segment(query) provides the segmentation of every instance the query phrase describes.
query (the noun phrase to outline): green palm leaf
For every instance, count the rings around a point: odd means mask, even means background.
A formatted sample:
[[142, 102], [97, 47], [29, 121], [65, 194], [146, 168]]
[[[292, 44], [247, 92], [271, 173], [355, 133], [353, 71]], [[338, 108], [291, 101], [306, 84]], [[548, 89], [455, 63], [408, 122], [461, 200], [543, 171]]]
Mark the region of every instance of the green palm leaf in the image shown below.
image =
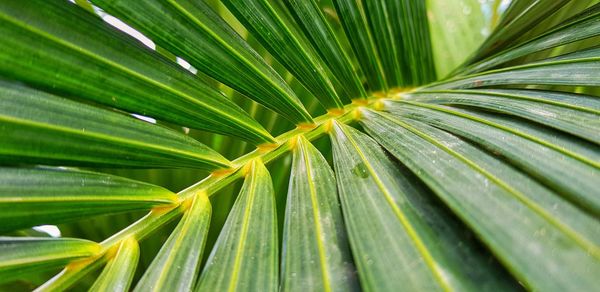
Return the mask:
[[595, 291], [600, 283], [600, 62], [598, 0], [537, 0], [489, 1], [463, 0], [282, 0], [171, 0], [165, 1], [79, 0], [1, 1], [0, 7], [0, 238], [0, 291], [222, 291]]
[[[232, 134], [254, 142], [270, 142], [270, 136], [262, 127], [217, 91], [184, 70], [171, 64], [102, 22], [81, 9], [53, 1], [30, 1], [24, 5], [14, 2], [4, 2], [0, 7], [0, 17], [3, 39], [0, 45], [3, 75], [24, 80], [45, 88], [59, 88], [61, 92], [75, 95], [115, 107], [181, 124], [226, 134]], [[46, 53], [40, 55], [40, 50]]]
[[266, 0], [224, 0], [225, 5], [235, 14], [239, 21], [257, 37], [269, 52], [295, 76], [306, 88], [316, 96], [326, 109], [341, 108], [343, 104], [331, 81], [327, 76], [327, 72], [320, 59], [305, 43], [299, 36], [295, 28], [286, 24], [284, 15], [277, 13], [273, 5]]
[[179, 133], [110, 111], [72, 101], [27, 88], [4, 83], [0, 83], [0, 92], [3, 106], [0, 110], [0, 133], [3, 137], [1, 143], [0, 158], [6, 162], [28, 162], [55, 165], [111, 165], [144, 167], [192, 167], [204, 169], [212, 169], [229, 166], [229, 162], [218, 153], [197, 141]]
[[163, 291], [168, 289], [185, 290], [190, 290], [193, 285], [196, 278], [200, 258], [201, 258], [211, 215], [211, 205], [207, 198], [203, 193], [193, 199], [192, 204], [184, 217], [179, 223], [176, 229], [169, 238], [144, 275], [136, 287], [135, 291]]
[[149, 209], [155, 206], [174, 204], [178, 198], [174, 194], [164, 188], [133, 180], [104, 174], [71, 170], [51, 169], [26, 169], [0, 168], [0, 218], [3, 223], [0, 227], [0, 231], [5, 232], [38, 225], [60, 223], [86, 216]]
[[139, 247], [135, 239], [131, 238], [122, 242], [112, 260], [108, 264], [90, 289], [92, 291], [128, 291], [138, 262], [139, 254]]
[[95, 254], [99, 249], [99, 245], [90, 241], [78, 239], [65, 238], [55, 239], [51, 238], [5, 237], [0, 237], [0, 282], [6, 282], [36, 272], [63, 266], [73, 260], [81, 259]]
[[[129, 1], [98, 1], [92, 1], [109, 12], [128, 21], [157, 41], [159, 45], [184, 58], [192, 65], [213, 77], [270, 108], [282, 114], [295, 123], [310, 122], [311, 118], [288, 85], [258, 56], [256, 52], [207, 5], [202, 1], [170, 1], [166, 2], [154, 1], [133, 2]], [[163, 23], [159, 26], [155, 26], [156, 22]]]
[[326, 291], [349, 291], [358, 289], [358, 283], [355, 279], [354, 268], [350, 263], [351, 257], [347, 243], [343, 220], [336, 194], [336, 187], [334, 175], [323, 156], [303, 137], [299, 137], [294, 152], [294, 158], [288, 194], [285, 226], [283, 231], [282, 280], [281, 289], [285, 291], [300, 291], [304, 289]]
[[270, 176], [264, 165], [258, 161], [252, 161], [247, 176], [239, 196], [208, 259], [207, 264], [202, 272], [196, 291], [238, 290], [243, 291], [275, 291], [278, 284], [278, 256], [274, 193]]

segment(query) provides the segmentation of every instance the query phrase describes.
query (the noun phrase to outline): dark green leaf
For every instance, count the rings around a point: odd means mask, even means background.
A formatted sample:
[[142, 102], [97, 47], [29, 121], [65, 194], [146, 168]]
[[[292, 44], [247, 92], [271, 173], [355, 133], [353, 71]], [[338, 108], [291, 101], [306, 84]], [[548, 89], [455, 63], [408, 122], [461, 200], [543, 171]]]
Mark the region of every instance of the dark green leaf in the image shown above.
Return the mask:
[[438, 195], [461, 219], [465, 221], [490, 248], [499, 260], [529, 289], [544, 291], [585, 291], [595, 289], [600, 266], [600, 239], [597, 220], [513, 168], [462, 140], [443, 131], [416, 121], [368, 111], [364, 111], [362, 123], [390, 152], [404, 163]]
[[283, 65], [323, 104], [326, 109], [341, 108], [343, 104], [335, 90], [333, 84], [327, 76], [327, 72], [320, 59], [300, 37], [293, 27], [286, 24], [284, 20], [285, 15], [277, 12], [269, 1], [265, 0], [223, 0], [223, 2], [242, 24], [258, 38], [263, 46]]
[[550, 15], [551, 15], [572, 0], [514, 0], [503, 16], [495, 31], [490, 35], [478, 50], [472, 60], [476, 61], [497, 52], [510, 45], [522, 34], [526, 32]]
[[296, 143], [286, 206], [286, 218], [284, 227], [282, 265], [282, 276], [281, 291], [351, 291], [359, 288], [354, 270], [345, 232], [343, 220], [337, 196], [337, 192], [334, 174], [324, 158], [312, 144], [301, 135]]
[[226, 84], [260, 103], [281, 114], [294, 123], [311, 122], [311, 118], [293, 92], [280, 76], [226, 23], [203, 1], [178, 0], [162, 1], [91, 0], [96, 4], [108, 12], [131, 24], [154, 40], [159, 45], [182, 57], [197, 69]]
[[63, 223], [75, 219], [96, 215], [148, 209], [161, 205], [175, 203], [177, 198], [175, 194], [161, 187], [116, 176], [82, 171], [54, 169], [34, 169], [0, 168], [0, 223], [0, 233], [38, 225]]
[[118, 108], [191, 127], [239, 137], [255, 143], [271, 142], [272, 138], [260, 125], [220, 93], [178, 65], [167, 60], [104, 22], [78, 6], [58, 1], [31, 0], [24, 3], [5, 1], [0, 4], [0, 63], [0, 75], [25, 81], [47, 89], [92, 100]]
[[[572, 134], [591, 141], [600, 144], [600, 99], [594, 97], [563, 93], [549, 93], [542, 91], [516, 90], [448, 90], [446, 91], [427, 91], [415, 92], [407, 96], [405, 100], [448, 105], [457, 105], [481, 108], [492, 111], [519, 116]], [[582, 103], [591, 107], [581, 106]]]
[[329, 67], [341, 85], [341, 90], [350, 98], [367, 98], [365, 90], [360, 81], [359, 74], [353, 68], [350, 58], [347, 53], [342, 47], [324, 16], [315, 0], [286, 0], [285, 2], [295, 19], [302, 29], [319, 55]]
[[401, 0], [397, 1], [372, 0], [365, 1], [368, 18], [385, 72], [387, 83], [390, 87], [404, 87], [423, 84], [429, 82], [434, 81], [436, 77], [434, 65], [428, 24], [426, 12], [425, 1]]
[[461, 291], [478, 291], [482, 288], [505, 291], [514, 289], [514, 282], [510, 281], [497, 263], [490, 261], [485, 252], [474, 252], [477, 248], [475, 243], [448, 212], [443, 209], [422, 186], [414, 183], [415, 179], [400, 171], [399, 166], [393, 163], [377, 143], [366, 135], [344, 125], [334, 124], [332, 133], [334, 162], [344, 215], [356, 264], [358, 269], [361, 284], [364, 290], [376, 290], [397, 291], [401, 290], [424, 291], [452, 290]]
[[0, 162], [24, 162], [57, 165], [85, 165], [151, 167], [191, 167], [205, 169], [213, 169], [229, 166], [229, 161], [213, 150], [191, 138], [182, 134], [118, 113], [90, 106], [20, 86], [13, 85], [0, 81], [0, 137]]
[[358, 0], [332, 0], [337, 12], [353, 50], [357, 58], [361, 68], [367, 80], [367, 87], [369, 91], [388, 91], [388, 86], [386, 82], [386, 78], [374, 39], [369, 29], [365, 12], [362, 2]]
[[491, 57], [472, 65], [460, 72], [463, 74], [470, 74], [475, 73], [492, 68], [507, 62], [523, 56], [551, 48], [600, 35], [600, 3], [586, 10], [577, 16], [567, 20], [548, 32], [520, 45], [505, 50]]
[[588, 50], [578, 52], [544, 60], [539, 62], [483, 72], [481, 73], [459, 77], [437, 83], [426, 87], [428, 89], [451, 89], [470, 88], [497, 85], [508, 85], [519, 84], [530, 85], [534, 84], [545, 85], [591, 86], [600, 86], [600, 49], [595, 48]]
[[233, 207], [209, 257], [199, 280], [196, 291], [276, 291], [278, 286], [278, 242], [275, 203], [275, 196], [269, 172], [261, 162], [255, 160], [249, 163], [250, 168], [239, 195]]
[[600, 176], [600, 162], [583, 157], [545, 141], [493, 123], [446, 107], [410, 102], [404, 103], [388, 103], [390, 112], [422, 121], [469, 139], [502, 156], [516, 166], [527, 172], [576, 204], [597, 216], [600, 215], [600, 191], [596, 182]]
[[186, 212], [184, 216], [152, 262], [136, 286], [134, 291], [190, 291], [193, 287], [197, 276], [209, 226], [211, 217], [211, 205], [205, 193], [198, 193], [192, 200], [190, 208]]

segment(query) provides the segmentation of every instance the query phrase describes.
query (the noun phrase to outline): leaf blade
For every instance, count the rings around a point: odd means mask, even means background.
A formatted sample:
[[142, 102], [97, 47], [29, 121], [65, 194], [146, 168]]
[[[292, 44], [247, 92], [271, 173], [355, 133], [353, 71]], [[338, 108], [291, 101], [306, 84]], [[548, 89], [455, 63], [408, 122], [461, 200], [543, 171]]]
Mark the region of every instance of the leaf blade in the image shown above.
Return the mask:
[[353, 67], [350, 58], [341, 45], [317, 4], [314, 0], [302, 1], [292, 0], [290, 1], [284, 1], [297, 22], [317, 52], [335, 75], [341, 85], [338, 91], [343, 92], [350, 98], [366, 98], [367, 94], [361, 82], [358, 74]]
[[[481, 286], [509, 289], [514, 285], [494, 262], [485, 264], [487, 256], [471, 252], [474, 248], [468, 248], [468, 252], [440, 243], [457, 240], [471, 246], [475, 243], [467, 239], [461, 229], [453, 225], [451, 217], [445, 217], [443, 212], [439, 213], [441, 217], [436, 218], [427, 214], [437, 205], [422, 198], [432, 197], [423, 188], [416, 185], [392, 163], [376, 142], [367, 136], [347, 126], [335, 124], [331, 134], [334, 148], [334, 161], [345, 219], [348, 226], [350, 241], [357, 265], [362, 287], [366, 290], [375, 288], [393, 290], [394, 287], [408, 287], [412, 290], [475, 290]], [[473, 273], [465, 262], [476, 262], [479, 272]], [[385, 273], [386, 267], [402, 272], [393, 274]]]
[[331, 81], [327, 76], [327, 72], [320, 59], [310, 48], [306, 46], [293, 26], [286, 24], [283, 13], [277, 13], [272, 4], [265, 0], [225, 0], [223, 2], [239, 21], [259, 39], [264, 47], [283, 65], [317, 98], [326, 109], [342, 108], [343, 104]]
[[0, 281], [6, 282], [28, 274], [66, 265], [69, 261], [94, 255], [101, 249], [97, 243], [85, 240], [69, 238], [39, 238], [17, 237], [0, 237]]
[[211, 214], [211, 206], [206, 194], [200, 193], [195, 196], [190, 207], [186, 212], [183, 218], [169, 237], [136, 286], [134, 291], [163, 291], [166, 289], [174, 289], [178, 291], [190, 291], [194, 284], [200, 264], [209, 226]]
[[[343, 225], [343, 221], [338, 201], [334, 175], [325, 159], [304, 136], [299, 136], [295, 147], [286, 208], [286, 217], [284, 225], [281, 287], [282, 291], [301, 291], [305, 289], [323, 291], [352, 291], [359, 288], [353, 271], [354, 269]], [[319, 262], [319, 268], [314, 268], [314, 261]]]
[[388, 85], [386, 82], [386, 78], [383, 67], [374, 42], [374, 39], [369, 30], [367, 20], [365, 13], [365, 9], [360, 1], [350, 0], [334, 0], [333, 3], [340, 18], [342, 25], [363, 72], [367, 80], [368, 90], [370, 92], [382, 91], [385, 92], [388, 90]]
[[202, 272], [195, 290], [200, 291], [211, 290], [276, 291], [278, 283], [278, 252], [274, 192], [269, 173], [261, 162], [254, 160], [237, 200], [232, 209]]
[[255, 121], [237, 106], [225, 98], [222, 94], [188, 72], [114, 29], [97, 17], [90, 17], [88, 12], [76, 6], [49, 1], [29, 1], [26, 6], [6, 1], [0, 7], [0, 19], [3, 38], [0, 44], [0, 59], [5, 65], [0, 68], [1, 74], [47, 89], [76, 96], [137, 113], [196, 128], [239, 137], [255, 143], [272, 142], [272, 137]]
[[[126, 21], [148, 35], [161, 46], [180, 56], [196, 68], [282, 115], [294, 123], [311, 122], [312, 119], [294, 93], [278, 74], [227, 24], [203, 1], [189, 1], [185, 0], [169, 1], [146, 1], [140, 2], [93, 0], [98, 6]], [[158, 27], [156, 23], [163, 24]]]
[[113, 259], [111, 259], [90, 289], [90, 291], [98, 292], [101, 291], [128, 291], [138, 263], [139, 255], [139, 247], [137, 241], [132, 238], [128, 238], [119, 245], [117, 252]]
[[174, 131], [113, 112], [72, 101], [25, 87], [0, 82], [0, 93], [3, 105], [0, 109], [0, 133], [4, 138], [0, 143], [0, 160], [7, 162], [28, 162], [55, 165], [74, 165], [148, 167], [192, 167], [204, 169], [227, 167], [230, 163], [220, 154], [197, 141]]
[[[528, 288], [560, 291], [564, 289], [587, 289], [594, 281], [594, 271], [600, 269], [597, 258], [599, 253], [595, 219], [568, 204], [557, 195], [547, 191], [537, 192], [530, 190], [523, 192], [533, 181], [522, 175], [515, 177], [516, 172], [502, 163], [489, 164], [491, 156], [483, 155], [481, 151], [449, 134], [416, 121], [411, 121], [380, 113], [363, 112], [365, 117], [362, 121], [372, 135], [378, 136], [385, 147], [416, 173], [447, 205], [471, 227], [509, 269]], [[552, 257], [537, 258], [532, 262], [529, 257], [533, 254], [546, 254], [550, 250], [556, 250]], [[528, 179], [529, 183], [525, 185], [505, 180], [509, 178], [519, 180]], [[568, 209], [567, 214], [560, 214], [553, 206], [555, 201], [558, 207]], [[531, 196], [546, 197], [541, 201], [532, 201]], [[557, 249], [567, 243], [571, 248]], [[586, 227], [577, 226], [585, 222]], [[566, 275], [566, 271], [575, 274]], [[573, 281], [573, 275], [578, 279]], [[549, 273], [554, 276], [548, 278]]]
[[167, 205], [176, 202], [176, 195], [161, 187], [120, 177], [96, 173], [70, 170], [50, 169], [34, 169], [0, 168], [0, 218], [3, 223], [0, 227], [0, 233], [38, 225], [62, 223], [87, 216], [117, 213], [127, 211], [150, 209], [155, 206]]

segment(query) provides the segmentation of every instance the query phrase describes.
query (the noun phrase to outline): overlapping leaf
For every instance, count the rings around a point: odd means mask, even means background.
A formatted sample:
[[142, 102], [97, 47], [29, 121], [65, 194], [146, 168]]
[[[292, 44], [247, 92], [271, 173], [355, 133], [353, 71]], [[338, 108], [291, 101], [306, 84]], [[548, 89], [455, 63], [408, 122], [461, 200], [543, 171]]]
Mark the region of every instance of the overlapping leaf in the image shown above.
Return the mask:
[[512, 1], [509, 7], [503, 16], [496, 29], [486, 40], [471, 60], [478, 60], [503, 49], [504, 47], [509, 46], [522, 34], [526, 32], [550, 15], [551, 15], [566, 4], [572, 0], [523, 0], [519, 1]]
[[0, 81], [0, 100], [3, 104], [0, 108], [0, 163], [34, 163], [54, 165], [83, 165], [153, 167], [191, 167], [205, 169], [212, 169], [229, 166], [229, 162], [218, 153], [193, 139], [179, 133], [111, 111], [72, 101], [38, 91]]
[[476, 252], [477, 245], [448, 212], [441, 207], [424, 187], [414, 183], [415, 178], [404, 172], [391, 160], [374, 140], [352, 128], [344, 125], [334, 124], [332, 134], [334, 159], [337, 181], [353, 254], [358, 269], [361, 285], [364, 290], [425, 290], [432, 291], [445, 290], [476, 291], [483, 287], [490, 290], [513, 290], [516, 284], [508, 279], [506, 273], [482, 251]]
[[219, 92], [176, 64], [169, 61], [103, 22], [100, 18], [92, 16], [80, 7], [59, 1], [32, 0], [25, 3], [6, 1], [0, 4], [0, 63], [0, 75], [25, 81], [47, 89], [88, 99], [118, 108], [191, 127], [236, 136], [255, 143], [271, 142], [272, 138], [261, 126]]
[[560, 56], [529, 64], [521, 65], [483, 72], [481, 73], [454, 78], [427, 86], [428, 89], [451, 89], [470, 88], [497, 85], [559, 85], [582, 86], [600, 86], [600, 75], [596, 73], [600, 70], [600, 48], [592, 48], [587, 50], [579, 51], [573, 53]]
[[[410, 117], [436, 126], [456, 134], [475, 141], [494, 151], [535, 177], [547, 184], [559, 193], [593, 214], [600, 215], [600, 191], [597, 187], [596, 181], [600, 176], [600, 164], [585, 157], [580, 156], [535, 137], [528, 136], [509, 128], [505, 128], [488, 121], [464, 114], [451, 108], [417, 103], [402, 104], [390, 103], [389, 110], [394, 113]], [[564, 169], [570, 169], [566, 173]]]
[[265, 0], [224, 0], [223, 2], [244, 26], [258, 38], [263, 46], [283, 65], [324, 105], [326, 109], [341, 108], [343, 104], [331, 81], [328, 77], [327, 71], [319, 57], [305, 43], [293, 26], [289, 26], [284, 20], [285, 15], [277, 12], [269, 1]]
[[130, 23], [135, 27], [152, 38], [157, 44], [182, 57], [197, 69], [228, 85], [260, 103], [281, 114], [294, 123], [310, 122], [311, 118], [290, 88], [276, 72], [228, 25], [203, 1], [178, 0], [168, 1], [119, 1], [93, 0], [93, 2], [108, 12]]
[[359, 288], [351, 258], [342, 216], [337, 195], [335, 177], [325, 159], [311, 143], [301, 136], [296, 143], [286, 206], [286, 218], [284, 227], [282, 264], [282, 280], [281, 287], [282, 291], [351, 291]]
[[274, 192], [270, 174], [261, 162], [254, 160], [251, 164], [244, 184], [202, 272], [196, 291], [234, 291], [276, 291], [278, 286], [278, 242]]
[[388, 86], [381, 60], [378, 54], [374, 38], [370, 32], [364, 7], [361, 1], [353, 0], [334, 0], [333, 2], [341, 22], [362, 70], [366, 78], [368, 91], [387, 91]]
[[509, 48], [491, 57], [472, 65], [461, 71], [462, 74], [471, 74], [495, 67], [502, 64], [520, 57], [547, 49], [593, 37], [600, 34], [600, 4], [596, 4], [588, 9], [558, 25], [546, 33], [515, 47]]
[[101, 249], [98, 244], [87, 240], [68, 238], [41, 238], [19, 237], [0, 237], [0, 283], [7, 282], [27, 275], [31, 273], [62, 267], [71, 261], [96, 254]]
[[109, 262], [100, 275], [89, 290], [96, 292], [109, 291], [122, 292], [129, 291], [129, 288], [133, 279], [134, 273], [138, 263], [139, 255], [139, 247], [137, 241], [133, 238], [128, 238], [120, 244], [114, 256]]
[[416, 92], [408, 96], [405, 100], [450, 105], [464, 105], [519, 116], [572, 134], [591, 141], [600, 144], [600, 106], [600, 99], [589, 96], [564, 93], [556, 93], [544, 91], [520, 90], [468, 90], [428, 91]]
[[[597, 275], [600, 271], [600, 255], [598, 226], [596, 219], [522, 173], [510, 166], [464, 141], [443, 131], [417, 121], [369, 111], [364, 111], [362, 123], [370, 134], [377, 138], [382, 145], [405, 164], [421, 179], [464, 221], [468, 224], [489, 247], [503, 264], [529, 289], [551, 291], [575, 290], [580, 291], [594, 289]], [[535, 152], [539, 157], [544, 157], [545, 153]]]
[[57, 169], [40, 169], [0, 168], [0, 233], [38, 225], [62, 223], [67, 221], [89, 216], [122, 212], [127, 211], [148, 209], [152, 207], [175, 202], [177, 196], [164, 188], [120, 177], [97, 173]]
[[206, 194], [200, 193], [194, 197], [190, 207], [176, 228], [172, 233], [159, 252], [136, 286], [134, 291], [163, 291], [167, 290], [186, 291], [191, 291], [195, 282], [198, 272], [211, 217], [211, 206]]
[[315, 0], [289, 0], [285, 2], [297, 22], [300, 26], [317, 52], [329, 67], [342, 87], [337, 91], [345, 94], [350, 98], [366, 98], [366, 92], [360, 80], [359, 74], [354, 69], [347, 53], [341, 46], [332, 29], [328, 23]]

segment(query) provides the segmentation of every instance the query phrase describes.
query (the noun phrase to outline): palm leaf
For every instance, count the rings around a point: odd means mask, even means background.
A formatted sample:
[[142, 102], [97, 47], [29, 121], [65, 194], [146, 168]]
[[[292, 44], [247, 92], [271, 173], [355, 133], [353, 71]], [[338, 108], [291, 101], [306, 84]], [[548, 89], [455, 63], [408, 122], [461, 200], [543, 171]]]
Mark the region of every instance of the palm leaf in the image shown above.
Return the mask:
[[160, 206], [175, 203], [177, 198], [174, 194], [164, 188], [133, 180], [104, 174], [69, 170], [51, 169], [24, 169], [0, 168], [0, 218], [3, 223], [0, 227], [1, 232], [17, 230], [23, 228], [37, 225], [62, 223], [70, 220], [79, 219], [85, 216], [149, 209], [155, 206]]
[[130, 238], [130, 239], [123, 241], [116, 252], [113, 259], [112, 258], [98, 278], [90, 289], [92, 291], [128, 291], [130, 285], [138, 262], [139, 254], [139, 247], [135, 239]]
[[[270, 135], [244, 112], [211, 87], [179, 67], [168, 63], [162, 58], [111, 28], [101, 20], [78, 8], [53, 1], [31, 1], [24, 5], [14, 2], [4, 2], [0, 8], [3, 40], [0, 44], [3, 75], [24, 80], [45, 88], [59, 88], [61, 92], [75, 95], [119, 108], [181, 124], [226, 134], [232, 134], [254, 142], [270, 141]], [[43, 55], [38, 54], [40, 50], [45, 51]]]
[[505, 1], [450, 0], [400, 1], [333, 0], [329, 1], [211, 0], [128, 1], [114, 0], [31, 0], [26, 3], [0, 2], [0, 169], [0, 236], [0, 291], [145, 290], [337, 291], [440, 290], [473, 291], [595, 291], [600, 273], [600, 134], [598, 1], [513, 0], [508, 7]]
[[274, 193], [270, 176], [267, 170], [261, 162], [255, 160], [250, 165], [247, 176], [239, 196], [227, 220], [203, 271], [196, 289], [201, 291], [208, 290], [214, 291], [221, 290], [270, 291], [275, 291], [278, 283], [278, 256]]
[[[291, 89], [258, 54], [203, 1], [171, 1], [167, 2], [155, 1], [134, 2], [126, 1], [92, 1], [108, 12], [126, 20], [157, 41], [159, 45], [184, 58], [192, 65], [218, 80], [247, 95], [260, 103], [282, 114], [295, 123], [310, 122], [311, 118]], [[156, 26], [157, 21], [164, 25]]]
[[295, 76], [306, 88], [316, 96], [326, 109], [341, 108], [343, 104], [326, 72], [321, 60], [305, 43], [298, 35], [295, 28], [286, 24], [285, 14], [277, 13], [273, 5], [266, 0], [224, 0], [225, 5], [235, 14], [239, 21], [257, 37], [269, 52]]
[[[305, 289], [314, 290], [345, 291], [356, 290], [358, 286], [347, 242], [343, 220], [336, 194], [336, 187], [334, 175], [324, 157], [303, 137], [299, 137], [295, 146], [293, 162], [287, 201], [286, 220], [284, 227], [282, 265], [282, 280], [281, 289], [285, 291], [301, 291]], [[318, 269], [313, 268], [318, 262]]]

